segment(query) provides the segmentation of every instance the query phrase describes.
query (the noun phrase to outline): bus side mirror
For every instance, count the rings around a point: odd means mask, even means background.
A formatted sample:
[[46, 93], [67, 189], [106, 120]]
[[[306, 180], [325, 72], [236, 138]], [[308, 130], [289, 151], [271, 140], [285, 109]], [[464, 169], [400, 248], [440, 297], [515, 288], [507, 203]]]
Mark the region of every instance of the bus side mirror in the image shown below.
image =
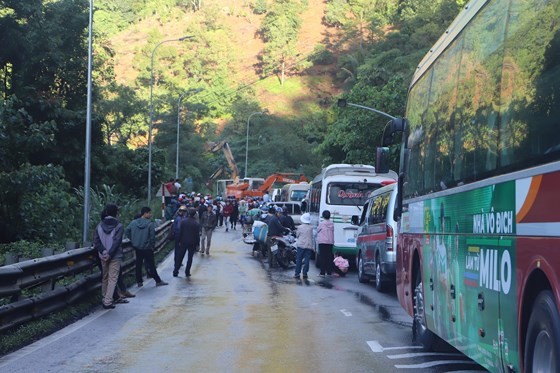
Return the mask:
[[383, 131], [382, 144], [384, 147], [387, 146], [392, 145], [394, 140], [393, 136], [397, 133], [403, 132], [407, 123], [406, 119], [402, 118], [394, 118], [387, 123]]
[[376, 173], [384, 174], [389, 172], [389, 148], [387, 147], [377, 147], [376, 152], [376, 165], [375, 169]]
[[305, 200], [301, 202], [301, 204], [300, 208], [302, 213], [308, 212], [307, 211], [307, 203]]
[[359, 225], [359, 217], [357, 215], [353, 215], [351, 218], [351, 224], [353, 225], [357, 225], [355, 226]]

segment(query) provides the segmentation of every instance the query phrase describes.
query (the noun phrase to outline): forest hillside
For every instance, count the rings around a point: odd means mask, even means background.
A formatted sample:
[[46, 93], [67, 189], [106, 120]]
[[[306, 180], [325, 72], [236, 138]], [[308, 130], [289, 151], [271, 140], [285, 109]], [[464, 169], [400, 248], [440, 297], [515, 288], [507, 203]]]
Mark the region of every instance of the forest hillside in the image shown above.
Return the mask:
[[[232, 173], [223, 154], [208, 151], [208, 142], [226, 141], [230, 145], [240, 175], [265, 177], [274, 172], [297, 172], [313, 178], [323, 166], [337, 162], [371, 164], [386, 120], [363, 110], [336, 108], [336, 99], [340, 97], [396, 115], [404, 115], [408, 83], [419, 61], [465, 3], [461, 0], [95, 0], [93, 8], [91, 178], [93, 198], [89, 226], [94, 226], [104, 202], [119, 202], [125, 221], [140, 206], [149, 202], [157, 209], [157, 200], [146, 201], [149, 157], [148, 137], [152, 127], [152, 196], [162, 181], [178, 176], [185, 189], [212, 193], [212, 173], [227, 179]], [[0, 242], [31, 240], [46, 243], [76, 239], [82, 229], [87, 83], [89, 3], [83, 0], [0, 0], [0, 231]]]

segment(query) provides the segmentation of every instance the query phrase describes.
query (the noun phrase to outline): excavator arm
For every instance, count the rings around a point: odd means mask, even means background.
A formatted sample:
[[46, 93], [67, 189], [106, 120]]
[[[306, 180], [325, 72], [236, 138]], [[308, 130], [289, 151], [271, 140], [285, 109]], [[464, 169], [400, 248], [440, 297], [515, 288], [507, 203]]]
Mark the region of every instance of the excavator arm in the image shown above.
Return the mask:
[[[260, 192], [264, 192], [270, 189], [275, 183], [292, 184], [296, 184], [302, 182], [306, 182], [307, 180], [305, 176], [300, 174], [292, 173], [276, 173], [271, 175], [270, 175], [258, 189]], [[297, 176], [299, 175], [299, 179], [293, 179], [289, 177]]]
[[237, 184], [239, 177], [239, 171], [232, 153], [231, 149], [229, 145], [226, 141], [222, 141], [218, 143], [208, 142], [206, 146], [207, 151], [214, 153], [222, 150], [223, 152], [231, 172], [230, 178], [234, 180]]
[[213, 184], [212, 186], [213, 181], [223, 174], [224, 172], [224, 168], [225, 167], [221, 166], [209, 177], [206, 183], [206, 185], [209, 189], [213, 191]]

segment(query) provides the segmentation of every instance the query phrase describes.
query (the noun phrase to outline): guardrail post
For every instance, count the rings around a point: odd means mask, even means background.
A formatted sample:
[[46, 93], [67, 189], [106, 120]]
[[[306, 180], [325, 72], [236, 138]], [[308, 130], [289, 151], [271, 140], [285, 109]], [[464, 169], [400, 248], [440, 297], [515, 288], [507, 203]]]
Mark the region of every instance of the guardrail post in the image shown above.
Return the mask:
[[4, 253], [5, 261], [5, 265], [9, 265], [12, 264], [17, 263], [17, 254], [16, 254], [9, 252], [5, 254]]

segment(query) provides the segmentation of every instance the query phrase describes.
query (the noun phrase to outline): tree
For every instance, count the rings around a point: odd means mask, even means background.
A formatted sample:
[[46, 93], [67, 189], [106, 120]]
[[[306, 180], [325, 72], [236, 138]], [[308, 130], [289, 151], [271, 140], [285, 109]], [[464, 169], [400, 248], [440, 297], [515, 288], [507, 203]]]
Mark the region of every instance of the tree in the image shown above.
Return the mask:
[[293, 62], [298, 53], [295, 48], [301, 25], [301, 20], [299, 14], [305, 7], [306, 2], [299, 0], [280, 0], [275, 3], [274, 8], [265, 16], [260, 31], [266, 44], [262, 57], [263, 72], [265, 76], [271, 73], [279, 73], [281, 86], [284, 84], [285, 74], [289, 63]]

